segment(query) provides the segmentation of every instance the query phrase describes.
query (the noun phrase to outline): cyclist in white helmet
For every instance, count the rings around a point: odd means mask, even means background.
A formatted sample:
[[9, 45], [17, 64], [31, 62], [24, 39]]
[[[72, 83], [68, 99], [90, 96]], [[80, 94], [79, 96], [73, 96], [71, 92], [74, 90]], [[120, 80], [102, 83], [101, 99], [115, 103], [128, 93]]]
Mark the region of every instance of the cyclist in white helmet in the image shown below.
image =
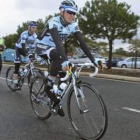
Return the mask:
[[26, 61], [28, 61], [28, 58], [31, 57], [32, 57], [32, 55], [28, 56], [29, 55], [28, 53], [31, 49], [35, 47], [35, 41], [37, 37], [37, 34], [35, 33], [37, 26], [37, 22], [33, 21], [30, 21], [28, 24], [28, 30], [25, 31], [21, 33], [20, 37], [18, 41], [15, 45], [15, 51], [14, 58], [15, 70], [13, 75], [13, 79], [16, 84], [18, 80], [18, 77], [19, 71], [21, 60], [21, 55], [25, 57]]
[[[48, 77], [48, 85], [46, 91], [48, 96], [52, 101], [57, 102], [57, 99], [55, 94], [51, 92], [52, 87], [58, 73], [58, 71], [62, 69], [64, 71], [68, 70], [70, 62], [68, 60], [63, 47], [62, 44], [62, 42], [66, 40], [71, 34], [73, 34], [79, 43], [81, 47], [81, 48], [91, 61], [91, 62], [95, 64], [95, 61], [82, 37], [79, 27], [77, 22], [75, 22], [75, 17], [78, 11], [78, 8], [74, 0], [64, 0], [61, 4], [59, 8], [60, 10], [60, 15], [52, 18], [47, 22], [44, 28], [40, 34], [38, 35], [38, 39], [36, 49], [37, 54], [45, 59], [50, 58], [52, 59], [52, 64], [50, 72], [50, 74]], [[58, 113], [60, 116], [64, 116], [64, 112], [61, 106], [60, 107], [59, 111], [58, 109]]]

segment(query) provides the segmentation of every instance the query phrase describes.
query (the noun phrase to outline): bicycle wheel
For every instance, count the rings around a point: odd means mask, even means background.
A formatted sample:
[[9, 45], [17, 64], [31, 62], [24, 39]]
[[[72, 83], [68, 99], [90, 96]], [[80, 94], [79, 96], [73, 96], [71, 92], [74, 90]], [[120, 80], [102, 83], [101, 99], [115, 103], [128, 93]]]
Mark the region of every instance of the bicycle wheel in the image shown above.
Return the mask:
[[17, 90], [17, 86], [13, 81], [13, 77], [12, 79], [14, 71], [15, 70], [13, 66], [12, 66], [8, 68], [6, 72], [6, 81], [7, 85], [12, 91], [16, 91]]
[[77, 134], [83, 138], [88, 140], [93, 139], [91, 140], [96, 140], [102, 137], [106, 130], [107, 126], [107, 120], [108, 120], [106, 107], [103, 101], [103, 100], [96, 89], [92, 86], [90, 84], [81, 82], [82, 83], [77, 84], [77, 93], [76, 95], [73, 88], [72, 88], [69, 94], [68, 99], [68, 115], [71, 123]]
[[32, 81], [30, 88], [30, 99], [32, 108], [35, 113], [39, 118], [43, 120], [47, 119], [51, 116], [50, 109], [51, 102], [49, 98], [47, 96], [45, 91], [46, 85], [47, 82], [45, 77], [41, 76], [35, 76]]
[[39, 69], [37, 68], [36, 68], [32, 69], [33, 74], [32, 72], [31, 74], [31, 71], [29, 72], [28, 77], [28, 86], [30, 87], [31, 82], [34, 77], [38, 75], [42, 75], [43, 77], [43, 72]]

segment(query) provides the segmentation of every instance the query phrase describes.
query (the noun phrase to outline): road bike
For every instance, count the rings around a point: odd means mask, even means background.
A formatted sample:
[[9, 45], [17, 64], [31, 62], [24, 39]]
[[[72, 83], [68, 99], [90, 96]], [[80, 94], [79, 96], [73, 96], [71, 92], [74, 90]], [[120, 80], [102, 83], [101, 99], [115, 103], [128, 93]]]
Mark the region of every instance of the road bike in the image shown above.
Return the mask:
[[21, 90], [21, 88], [25, 82], [26, 78], [27, 80], [28, 86], [30, 87], [31, 80], [32, 80], [34, 76], [39, 75], [43, 75], [43, 73], [40, 69], [36, 68], [35, 69], [34, 63], [36, 62], [35, 58], [34, 61], [32, 58], [29, 62], [28, 60], [28, 64], [24, 65], [26, 66], [20, 68], [19, 71], [19, 76], [18, 81], [16, 84], [13, 79], [13, 74], [15, 70], [14, 66], [10, 66], [7, 70], [6, 75], [6, 82], [8, 87], [13, 91]]
[[[67, 84], [66, 88], [62, 91], [61, 95], [58, 96], [60, 100], [59, 105], [61, 105], [66, 97], [67, 97], [67, 106], [68, 116], [72, 126], [79, 136], [80, 136], [85, 139], [90, 140], [96, 140], [102, 137], [104, 134], [107, 128], [108, 119], [107, 110], [104, 102], [101, 96], [97, 90], [90, 84], [82, 81], [79, 76], [80, 71], [85, 67], [94, 66], [93, 64], [89, 63], [84, 63], [86, 64], [79, 64], [75, 65], [73, 69], [67, 73], [65, 77], [59, 79]], [[32, 108], [35, 113], [39, 118], [43, 120], [47, 119], [52, 115], [57, 115], [57, 106], [54, 106], [52, 102], [45, 91], [45, 90], [47, 86], [47, 78], [43, 76], [35, 76], [31, 84], [30, 93], [30, 99]], [[90, 78], [91, 77], [95, 76], [98, 72], [98, 68], [94, 67], [95, 71], [95, 72], [90, 74]]]

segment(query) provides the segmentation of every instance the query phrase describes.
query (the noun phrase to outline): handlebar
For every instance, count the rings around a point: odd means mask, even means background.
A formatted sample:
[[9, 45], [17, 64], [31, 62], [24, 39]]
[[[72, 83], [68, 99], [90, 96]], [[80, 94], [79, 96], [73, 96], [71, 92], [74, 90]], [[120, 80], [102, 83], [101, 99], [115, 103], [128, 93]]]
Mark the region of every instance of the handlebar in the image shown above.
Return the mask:
[[[76, 67], [76, 71], [78, 68], [79, 67], [79, 70], [78, 73], [80, 73], [81, 70], [82, 70], [83, 67], [92, 66], [95, 68], [95, 71], [92, 73], [89, 74], [90, 77], [93, 77], [98, 74], [98, 67], [95, 66], [94, 65], [93, 63], [84, 63], [84, 64], [78, 64], [74, 66]], [[66, 71], [66, 76], [62, 78], [60, 78], [61, 81], [64, 81], [67, 80], [71, 74], [71, 70], [70, 71]], [[80, 66], [80, 67], [79, 66]]]

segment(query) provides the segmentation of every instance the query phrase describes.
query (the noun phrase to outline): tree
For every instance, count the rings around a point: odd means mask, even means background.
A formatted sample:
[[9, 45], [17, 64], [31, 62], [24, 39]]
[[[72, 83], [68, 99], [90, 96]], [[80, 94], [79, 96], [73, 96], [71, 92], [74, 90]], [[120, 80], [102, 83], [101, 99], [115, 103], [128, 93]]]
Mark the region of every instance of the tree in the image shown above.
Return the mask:
[[16, 34], [12, 34], [4, 37], [5, 43], [6, 48], [10, 48], [14, 49], [15, 47], [15, 43], [16, 43], [18, 39], [18, 35]]
[[130, 6], [124, 2], [125, 3], [118, 3], [118, 1], [116, 0], [91, 0], [91, 2], [87, 1], [85, 4], [85, 5], [80, 11], [79, 16], [78, 14], [80, 27], [81, 28], [84, 34], [88, 35], [91, 39], [95, 39], [100, 38], [107, 39], [109, 44], [109, 69], [111, 68], [112, 50], [112, 45], [114, 40], [117, 39], [122, 39], [125, 41], [127, 40], [125, 39], [130, 39], [136, 34], [139, 24], [138, 19], [139, 21], [140, 17], [136, 15], [132, 12], [130, 10], [131, 6]]
[[126, 55], [127, 52], [123, 49], [125, 48], [119, 48], [115, 50], [115, 54], [124, 55]]
[[140, 39], [131, 39], [133, 40], [129, 40], [129, 44], [132, 44], [129, 46], [129, 50], [133, 52], [134, 52], [135, 59], [134, 60], [135, 64], [134, 62], [134, 67], [136, 70], [137, 66], [137, 59], [138, 53], [140, 50]]

